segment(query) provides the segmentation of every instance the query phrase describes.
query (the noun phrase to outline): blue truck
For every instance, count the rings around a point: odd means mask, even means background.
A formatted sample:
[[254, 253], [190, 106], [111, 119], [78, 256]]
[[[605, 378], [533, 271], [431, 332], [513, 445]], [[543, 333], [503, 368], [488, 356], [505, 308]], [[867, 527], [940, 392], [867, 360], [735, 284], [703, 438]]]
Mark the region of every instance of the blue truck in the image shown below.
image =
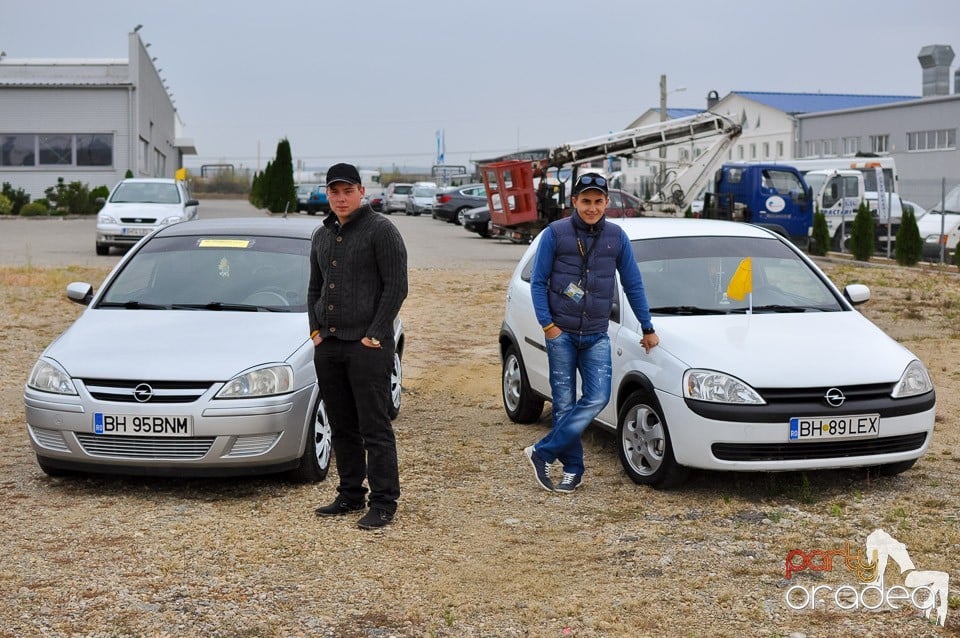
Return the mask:
[[739, 220], [767, 228], [791, 240], [794, 244], [803, 249], [808, 247], [814, 212], [812, 192], [796, 168], [781, 164], [745, 163], [726, 163], [714, 175], [713, 191], [705, 194], [702, 217]]

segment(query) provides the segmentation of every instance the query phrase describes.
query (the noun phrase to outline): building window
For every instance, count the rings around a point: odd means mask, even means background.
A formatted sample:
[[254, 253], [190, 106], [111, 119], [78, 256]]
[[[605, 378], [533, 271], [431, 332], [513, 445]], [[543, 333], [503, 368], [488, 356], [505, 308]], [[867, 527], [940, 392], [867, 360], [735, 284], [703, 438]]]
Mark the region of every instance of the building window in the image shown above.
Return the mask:
[[149, 160], [149, 142], [140, 137], [138, 163], [138, 168], [140, 173], [148, 173], [149, 169], [148, 158]]
[[154, 175], [157, 177], [164, 177], [166, 174], [166, 158], [159, 150], [155, 150], [154, 163]]
[[39, 160], [38, 164], [43, 165], [56, 165], [60, 166], [67, 165], [73, 165], [72, 146], [72, 140], [71, 136], [63, 135], [38, 135]]
[[762, 146], [763, 152], [763, 157], [766, 159], [770, 158], [770, 146], [769, 142], [764, 142]]
[[843, 147], [843, 155], [855, 155], [859, 150], [859, 137], [846, 137], [842, 139]]
[[737, 149], [738, 153], [738, 159], [744, 159], [744, 150], [743, 145], [738, 145]]
[[113, 162], [112, 158], [113, 142], [113, 138], [112, 134], [91, 134], [87, 135], [76, 135], [76, 162], [77, 166], [112, 166]]
[[907, 132], [908, 151], [941, 150], [956, 149], [956, 129], [940, 129], [938, 130], [932, 130], [912, 132]]
[[872, 135], [870, 138], [870, 151], [874, 153], [887, 153], [889, 149], [889, 135]]
[[0, 134], [0, 166], [21, 167], [66, 167], [112, 166], [113, 134]]
[[36, 136], [29, 135], [5, 134], [0, 136], [0, 166], [35, 166], [35, 148]]
[[784, 145], [782, 141], [778, 141], [777, 143], [776, 141], [776, 158], [780, 158], [784, 156]]
[[750, 155], [751, 159], [756, 159], [757, 155], [757, 148], [755, 143], [751, 143], [750, 146]]

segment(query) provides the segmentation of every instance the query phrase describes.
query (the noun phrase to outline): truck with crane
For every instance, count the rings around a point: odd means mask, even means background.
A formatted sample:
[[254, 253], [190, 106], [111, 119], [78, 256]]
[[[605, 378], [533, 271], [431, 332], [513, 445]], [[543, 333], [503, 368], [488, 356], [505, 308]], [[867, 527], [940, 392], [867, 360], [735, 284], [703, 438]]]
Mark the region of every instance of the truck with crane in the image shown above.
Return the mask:
[[492, 233], [520, 242], [528, 242], [549, 223], [565, 215], [568, 181], [550, 177], [559, 175], [564, 167], [571, 167], [570, 183], [576, 180], [578, 169], [587, 164], [615, 157], [627, 157], [677, 144], [708, 141], [709, 145], [702, 153], [673, 172], [671, 180], [651, 200], [652, 214], [681, 214], [709, 182], [717, 165], [722, 162], [726, 151], [740, 134], [741, 127], [726, 117], [710, 112], [703, 112], [696, 115], [629, 129], [558, 146], [536, 159], [515, 159], [492, 162], [481, 166], [480, 170], [487, 194]]

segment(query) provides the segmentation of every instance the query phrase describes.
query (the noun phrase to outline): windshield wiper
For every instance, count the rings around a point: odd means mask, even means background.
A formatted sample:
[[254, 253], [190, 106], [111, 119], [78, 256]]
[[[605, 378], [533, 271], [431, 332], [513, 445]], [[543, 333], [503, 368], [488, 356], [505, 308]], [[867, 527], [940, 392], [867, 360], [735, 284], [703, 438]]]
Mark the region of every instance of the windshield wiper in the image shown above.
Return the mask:
[[[754, 306], [752, 309], [754, 313], [761, 312], [788, 313], [793, 313], [813, 311], [823, 312], [823, 310], [819, 308], [811, 306], [791, 305], [770, 304]], [[746, 313], [748, 308], [739, 308], [729, 311], [732, 313]]]
[[98, 308], [114, 308], [137, 309], [170, 309], [169, 305], [146, 303], [135, 300], [130, 300], [123, 302], [102, 302], [98, 304]]
[[695, 306], [679, 305], [677, 306], [664, 306], [649, 309], [651, 313], [685, 315], [718, 315], [727, 314], [727, 311], [718, 309], [706, 308]]
[[260, 311], [273, 312], [285, 312], [284, 309], [272, 307], [248, 304], [228, 303], [217, 301], [212, 301], [205, 304], [173, 304], [170, 308], [178, 310], [184, 309], [187, 310], [204, 310], [227, 311], [241, 311], [256, 312]]

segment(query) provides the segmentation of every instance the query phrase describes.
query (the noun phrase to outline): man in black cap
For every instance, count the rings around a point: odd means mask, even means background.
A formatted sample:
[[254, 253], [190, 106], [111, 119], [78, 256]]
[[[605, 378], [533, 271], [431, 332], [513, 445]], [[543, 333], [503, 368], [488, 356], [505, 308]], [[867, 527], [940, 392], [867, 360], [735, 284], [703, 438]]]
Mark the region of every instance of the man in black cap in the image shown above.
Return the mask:
[[309, 326], [315, 349], [315, 365], [321, 394], [332, 429], [332, 445], [339, 477], [338, 494], [332, 503], [315, 509], [318, 516], [340, 516], [366, 508], [364, 479], [369, 484], [369, 509], [357, 524], [364, 529], [378, 529], [393, 521], [400, 492], [396, 440], [389, 415], [390, 381], [395, 349], [393, 323], [407, 294], [407, 255], [401, 235], [392, 222], [374, 212], [368, 205], [361, 205], [364, 192], [358, 170], [354, 165], [339, 163], [327, 169], [326, 189], [331, 211], [313, 236], [308, 301]]
[[[554, 221], [542, 232], [535, 256], [531, 280], [531, 294], [537, 319], [544, 330], [551, 388], [553, 428], [543, 439], [523, 450], [534, 471], [535, 479], [543, 489], [571, 495], [582, 483], [584, 470], [581, 434], [610, 400], [612, 368], [608, 325], [616, 289], [615, 274], [619, 273], [624, 293], [641, 326], [643, 335], [640, 342], [648, 353], [660, 341], [654, 330], [640, 272], [628, 237], [622, 228], [605, 220], [604, 213], [609, 202], [607, 179], [598, 173], [583, 173], [572, 188], [572, 202], [575, 209], [571, 217]], [[563, 476], [557, 485], [550, 476], [550, 465], [558, 460], [563, 464]], [[576, 397], [578, 371], [582, 382], [581, 398]]]

